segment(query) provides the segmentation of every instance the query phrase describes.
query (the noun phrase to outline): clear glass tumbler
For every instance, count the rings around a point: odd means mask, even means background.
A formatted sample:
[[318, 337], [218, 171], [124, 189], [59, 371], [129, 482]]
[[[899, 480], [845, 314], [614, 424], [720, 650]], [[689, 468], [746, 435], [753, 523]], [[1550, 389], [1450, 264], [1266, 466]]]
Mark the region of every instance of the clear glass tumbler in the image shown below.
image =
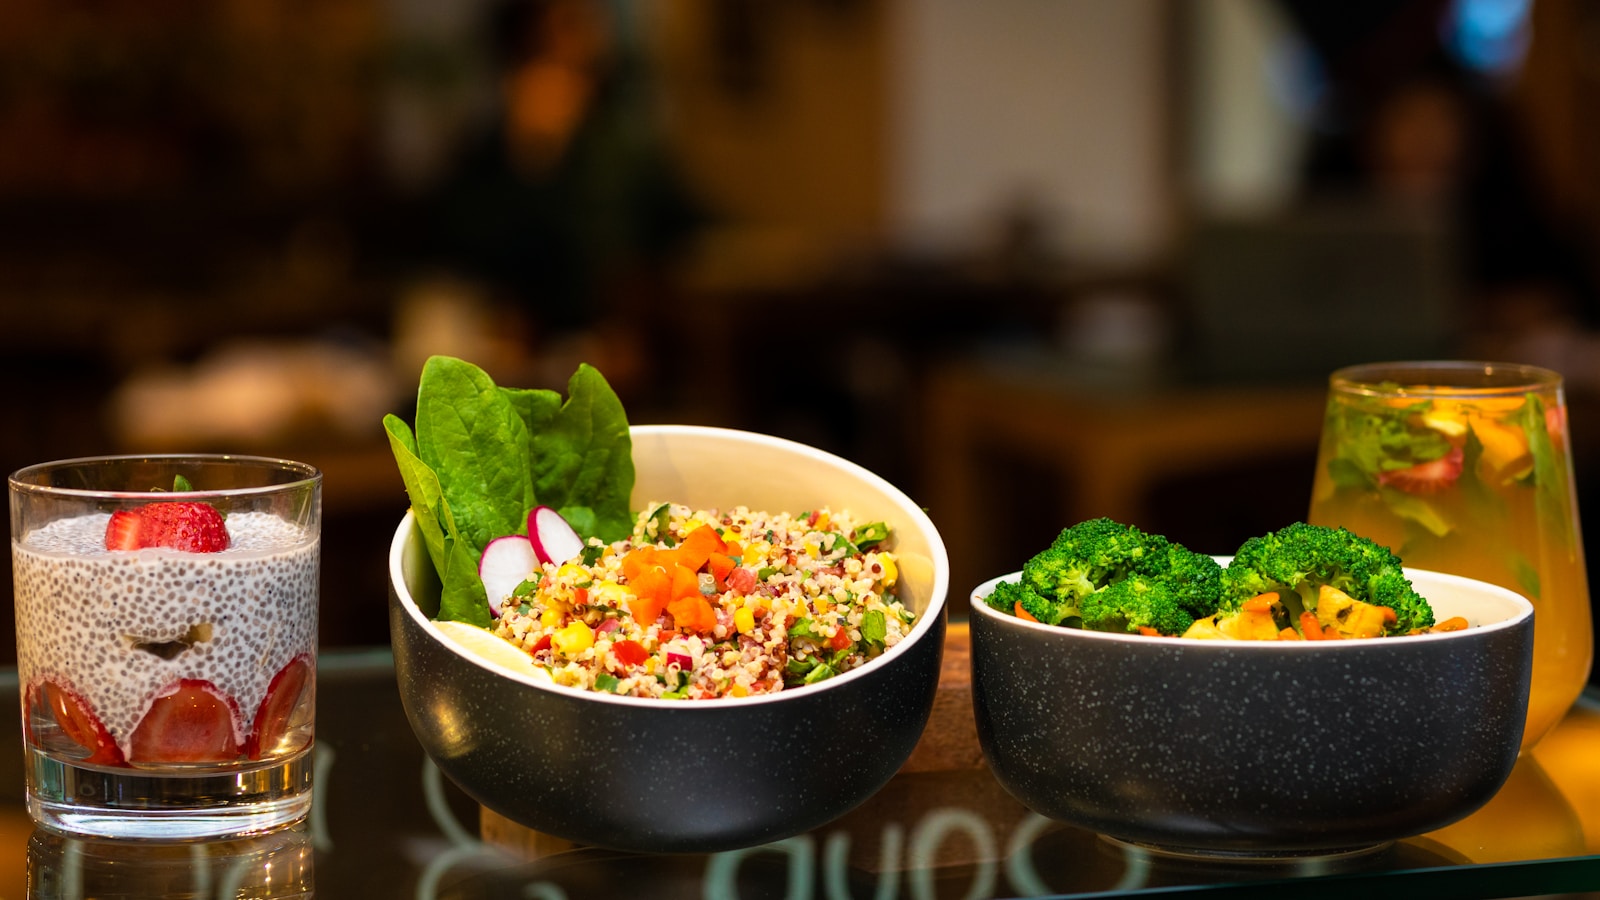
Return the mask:
[[303, 819], [310, 808], [320, 550], [321, 474], [311, 466], [286, 460], [218, 455], [83, 458], [20, 469], [9, 478], [16, 626], [29, 812], [43, 828], [71, 835], [162, 840], [228, 838], [269, 832]]
[[1447, 572], [1490, 582], [1523, 593], [1536, 607], [1532, 687], [1522, 748], [1531, 747], [1560, 721], [1586, 684], [1593, 655], [1589, 595], [1574, 485], [1562, 377], [1551, 370], [1516, 364], [1444, 361], [1383, 363], [1349, 367], [1332, 373], [1308, 522], [1342, 526], [1389, 546], [1410, 567]]

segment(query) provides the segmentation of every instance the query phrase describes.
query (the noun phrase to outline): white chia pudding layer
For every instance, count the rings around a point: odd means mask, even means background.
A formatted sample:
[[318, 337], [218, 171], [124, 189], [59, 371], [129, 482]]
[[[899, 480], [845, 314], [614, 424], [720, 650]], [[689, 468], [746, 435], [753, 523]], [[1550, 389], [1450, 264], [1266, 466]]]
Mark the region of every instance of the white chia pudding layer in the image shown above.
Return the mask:
[[188, 553], [162, 549], [106, 551], [104, 537], [109, 514], [94, 514], [54, 521], [12, 542], [20, 682], [27, 686], [48, 678], [81, 695], [126, 754], [130, 736], [156, 696], [183, 678], [211, 681], [237, 703], [235, 737], [243, 742], [274, 674], [297, 655], [315, 653], [319, 572], [319, 539], [269, 513], [241, 512], [226, 517], [231, 546], [218, 553]]

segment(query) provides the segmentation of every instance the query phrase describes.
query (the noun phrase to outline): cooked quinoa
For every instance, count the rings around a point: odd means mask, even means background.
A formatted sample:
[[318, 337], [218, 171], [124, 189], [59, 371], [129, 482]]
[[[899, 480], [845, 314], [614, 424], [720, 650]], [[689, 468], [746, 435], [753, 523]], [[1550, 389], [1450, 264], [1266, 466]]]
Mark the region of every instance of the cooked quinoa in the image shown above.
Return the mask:
[[815, 682], [854, 669], [894, 646], [910, 632], [915, 616], [894, 596], [898, 573], [885, 523], [856, 523], [848, 513], [820, 509], [797, 514], [756, 512], [742, 506], [723, 512], [657, 502], [640, 513], [629, 538], [605, 546], [593, 538], [579, 559], [540, 567], [503, 604], [493, 631], [530, 653], [558, 684], [631, 696], [682, 699], [748, 696]]

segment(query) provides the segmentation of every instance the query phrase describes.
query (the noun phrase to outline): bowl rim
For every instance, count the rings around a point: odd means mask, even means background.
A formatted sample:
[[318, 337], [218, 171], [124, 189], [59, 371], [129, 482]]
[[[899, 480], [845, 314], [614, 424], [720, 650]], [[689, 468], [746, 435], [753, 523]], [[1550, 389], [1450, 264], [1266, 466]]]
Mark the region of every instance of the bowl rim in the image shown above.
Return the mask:
[[922, 642], [943, 620], [949, 592], [949, 560], [944, 541], [924, 509], [896, 486], [857, 463], [806, 444], [766, 434], [712, 426], [660, 424], [630, 426], [631, 435], [686, 435], [731, 439], [799, 454], [847, 471], [883, 493], [905, 512], [907, 519], [928, 535], [933, 577], [928, 604], [906, 636], [870, 663], [820, 682], [766, 694], [681, 703], [654, 698], [630, 697], [572, 688], [506, 669], [475, 656], [444, 636], [421, 611], [404, 580], [404, 549], [414, 530], [414, 512], [408, 506], [392, 538], [388, 558], [389, 585], [405, 613], [433, 641], [488, 672], [552, 694], [629, 707], [707, 711], [798, 701], [868, 678]]
[[[1470, 636], [1517, 628], [1534, 615], [1534, 605], [1522, 595], [1504, 587], [1480, 580], [1438, 571], [1406, 567], [1404, 571], [1414, 582], [1419, 575], [1456, 587], [1485, 591], [1510, 604], [1517, 612], [1508, 618], [1458, 631], [1385, 637], [1380, 639], [1323, 641], [1194, 640], [1178, 636], [1123, 634], [1064, 627], [1025, 620], [994, 609], [984, 599], [1000, 581], [1017, 581], [1022, 574], [1019, 570], [985, 580], [970, 592], [971, 616], [1046, 633], [1077, 636], [1083, 639], [1122, 642], [1135, 646], [1183, 646], [1206, 652], [1203, 648], [1249, 652], [1312, 652], [1314, 648], [1332, 652], [1352, 652], [1349, 648], [1401, 647], [1418, 642], [1460, 640]], [[1225, 567], [1231, 556], [1215, 556], [1216, 560]]]

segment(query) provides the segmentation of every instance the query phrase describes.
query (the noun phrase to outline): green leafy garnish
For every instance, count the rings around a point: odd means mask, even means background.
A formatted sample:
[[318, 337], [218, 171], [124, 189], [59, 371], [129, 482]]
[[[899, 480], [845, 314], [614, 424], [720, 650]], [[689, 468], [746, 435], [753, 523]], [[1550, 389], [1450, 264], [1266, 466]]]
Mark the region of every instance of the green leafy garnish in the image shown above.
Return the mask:
[[887, 637], [886, 621], [883, 611], [875, 609], [871, 609], [864, 612], [860, 628], [861, 637], [864, 642], [882, 647]]
[[415, 431], [396, 415], [385, 416], [384, 425], [426, 547], [442, 584], [439, 617], [487, 626], [490, 620], [485, 593], [477, 574], [478, 560], [489, 539], [525, 531], [527, 511], [539, 503], [557, 508], [580, 535], [610, 541], [626, 536], [632, 526], [628, 504], [634, 477], [629, 429], [621, 403], [597, 370], [582, 364], [569, 381], [566, 402], [556, 391], [501, 388], [480, 368], [453, 357], [433, 356], [424, 365], [418, 392]]
[[181, 474], [174, 475], [173, 492], [192, 492], [194, 489], [191, 482], [187, 478]]

